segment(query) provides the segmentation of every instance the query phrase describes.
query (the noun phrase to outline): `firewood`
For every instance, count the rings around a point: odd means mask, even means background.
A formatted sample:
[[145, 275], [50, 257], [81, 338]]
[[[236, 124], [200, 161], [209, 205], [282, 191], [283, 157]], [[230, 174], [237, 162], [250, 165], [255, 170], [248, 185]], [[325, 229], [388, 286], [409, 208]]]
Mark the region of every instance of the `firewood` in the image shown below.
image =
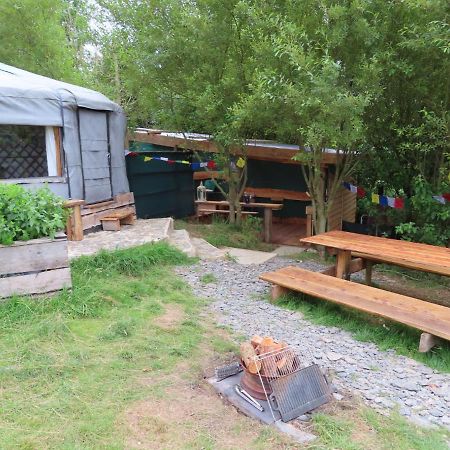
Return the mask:
[[241, 344], [240, 349], [241, 358], [244, 364], [248, 371], [254, 374], [258, 373], [261, 368], [261, 362], [257, 358], [257, 354], [253, 346], [249, 342], [245, 342]]
[[263, 339], [261, 336], [257, 335], [256, 335], [252, 337], [251, 342], [252, 346], [256, 349], [262, 343]]

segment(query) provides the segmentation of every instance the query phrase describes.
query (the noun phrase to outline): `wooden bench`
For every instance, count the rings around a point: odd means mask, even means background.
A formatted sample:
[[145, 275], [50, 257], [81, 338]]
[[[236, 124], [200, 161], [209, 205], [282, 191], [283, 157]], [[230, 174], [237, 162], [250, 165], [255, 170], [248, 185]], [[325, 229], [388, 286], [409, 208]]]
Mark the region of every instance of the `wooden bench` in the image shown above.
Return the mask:
[[290, 190], [269, 188], [257, 188], [248, 186], [245, 188], [245, 192], [252, 194], [256, 197], [269, 198], [274, 201], [292, 200], [310, 202], [311, 198], [307, 192], [303, 192]]
[[450, 341], [450, 308], [399, 294], [356, 283], [327, 275], [290, 266], [277, 270], [279, 271], [265, 273], [260, 276], [262, 280], [272, 283], [272, 299], [274, 300], [290, 291], [296, 291], [336, 303], [340, 305], [357, 309], [367, 313], [377, 315], [409, 326], [423, 331], [420, 338], [419, 351], [426, 352], [437, 343], [436, 336]]
[[132, 225], [135, 220], [135, 216], [134, 211], [128, 210], [122, 211], [112, 212], [105, 217], [102, 217], [100, 220], [104, 231], [120, 231], [121, 227], [121, 224]]
[[[220, 214], [224, 214], [229, 215], [229, 210], [227, 209], [198, 209], [197, 212], [198, 217], [206, 216], [207, 215]], [[257, 215], [258, 213], [259, 212], [252, 211], [241, 211], [242, 216]]]

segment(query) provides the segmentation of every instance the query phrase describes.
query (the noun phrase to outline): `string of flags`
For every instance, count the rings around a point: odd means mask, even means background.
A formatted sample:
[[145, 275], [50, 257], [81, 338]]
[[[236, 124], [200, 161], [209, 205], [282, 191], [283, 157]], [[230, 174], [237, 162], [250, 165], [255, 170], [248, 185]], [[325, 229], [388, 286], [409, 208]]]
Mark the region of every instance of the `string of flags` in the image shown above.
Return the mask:
[[[165, 162], [169, 164], [181, 164], [188, 165], [194, 170], [198, 170], [202, 168], [216, 169], [216, 165], [215, 161], [211, 160], [203, 162], [191, 162], [187, 160], [173, 160], [166, 157], [146, 156], [143, 157], [144, 162], [157, 161], [161, 161]], [[133, 157], [140, 155], [137, 152], [129, 152], [125, 155]]]
[[[405, 198], [399, 197], [393, 197], [371, 193], [370, 196], [372, 203], [378, 204], [382, 206], [390, 207], [398, 209], [403, 209], [405, 205]], [[363, 188], [359, 187], [347, 182], [343, 182], [343, 187], [352, 192], [357, 194], [358, 198], [363, 198], [368, 194]], [[435, 200], [444, 205], [448, 202], [450, 202], [450, 193], [445, 193], [441, 195], [436, 195], [432, 196]]]

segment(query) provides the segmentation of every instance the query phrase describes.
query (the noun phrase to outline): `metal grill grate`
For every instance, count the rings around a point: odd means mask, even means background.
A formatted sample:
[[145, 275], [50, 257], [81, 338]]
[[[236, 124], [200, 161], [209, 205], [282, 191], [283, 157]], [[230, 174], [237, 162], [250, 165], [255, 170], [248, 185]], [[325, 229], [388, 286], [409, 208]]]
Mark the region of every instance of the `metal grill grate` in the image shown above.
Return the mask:
[[0, 179], [12, 179], [36, 177], [48, 177], [48, 172], [45, 137], [45, 127], [34, 126], [0, 125]]
[[[317, 364], [302, 369], [298, 355], [288, 345], [283, 348], [256, 356], [259, 377], [273, 416], [276, 421], [274, 411], [279, 411], [284, 422], [291, 420], [329, 401], [331, 397], [331, 391], [325, 378]], [[263, 377], [269, 382], [272, 390], [272, 394], [268, 393], [263, 382]]]

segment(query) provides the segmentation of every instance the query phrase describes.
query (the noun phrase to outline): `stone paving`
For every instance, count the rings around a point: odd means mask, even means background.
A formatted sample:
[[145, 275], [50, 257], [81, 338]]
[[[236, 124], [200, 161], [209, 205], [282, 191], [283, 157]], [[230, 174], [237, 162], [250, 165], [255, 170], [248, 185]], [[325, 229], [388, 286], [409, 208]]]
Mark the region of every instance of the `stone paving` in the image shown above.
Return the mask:
[[[229, 260], [201, 261], [196, 266], [178, 268], [177, 272], [192, 286], [196, 294], [211, 300], [210, 307], [217, 317], [218, 323], [246, 336], [258, 335], [271, 335], [290, 344], [296, 349], [305, 365], [316, 363], [333, 374], [333, 384], [343, 393], [350, 391], [361, 397], [366, 404], [385, 414], [395, 408], [404, 416], [416, 424], [423, 426], [441, 425], [450, 428], [450, 375], [438, 373], [427, 366], [406, 357], [397, 355], [394, 350], [382, 351], [374, 344], [355, 340], [350, 333], [337, 328], [316, 325], [304, 319], [300, 313], [281, 308], [268, 302], [269, 284], [257, 279], [261, 273], [288, 265], [295, 265], [312, 270], [318, 270], [322, 267], [314, 261], [294, 261], [279, 257], [260, 265], [243, 266]], [[201, 283], [200, 278], [207, 273], [213, 273], [218, 282], [207, 284]]]
[[69, 259], [75, 258], [84, 255], [90, 255], [95, 253], [102, 249], [109, 250], [113, 250], [131, 247], [167, 239], [173, 226], [173, 221], [170, 217], [169, 218], [153, 219], [147, 220], [139, 219], [132, 225], [122, 225], [121, 231], [99, 231], [90, 233], [85, 235], [83, 241], [69, 241], [68, 249]]

